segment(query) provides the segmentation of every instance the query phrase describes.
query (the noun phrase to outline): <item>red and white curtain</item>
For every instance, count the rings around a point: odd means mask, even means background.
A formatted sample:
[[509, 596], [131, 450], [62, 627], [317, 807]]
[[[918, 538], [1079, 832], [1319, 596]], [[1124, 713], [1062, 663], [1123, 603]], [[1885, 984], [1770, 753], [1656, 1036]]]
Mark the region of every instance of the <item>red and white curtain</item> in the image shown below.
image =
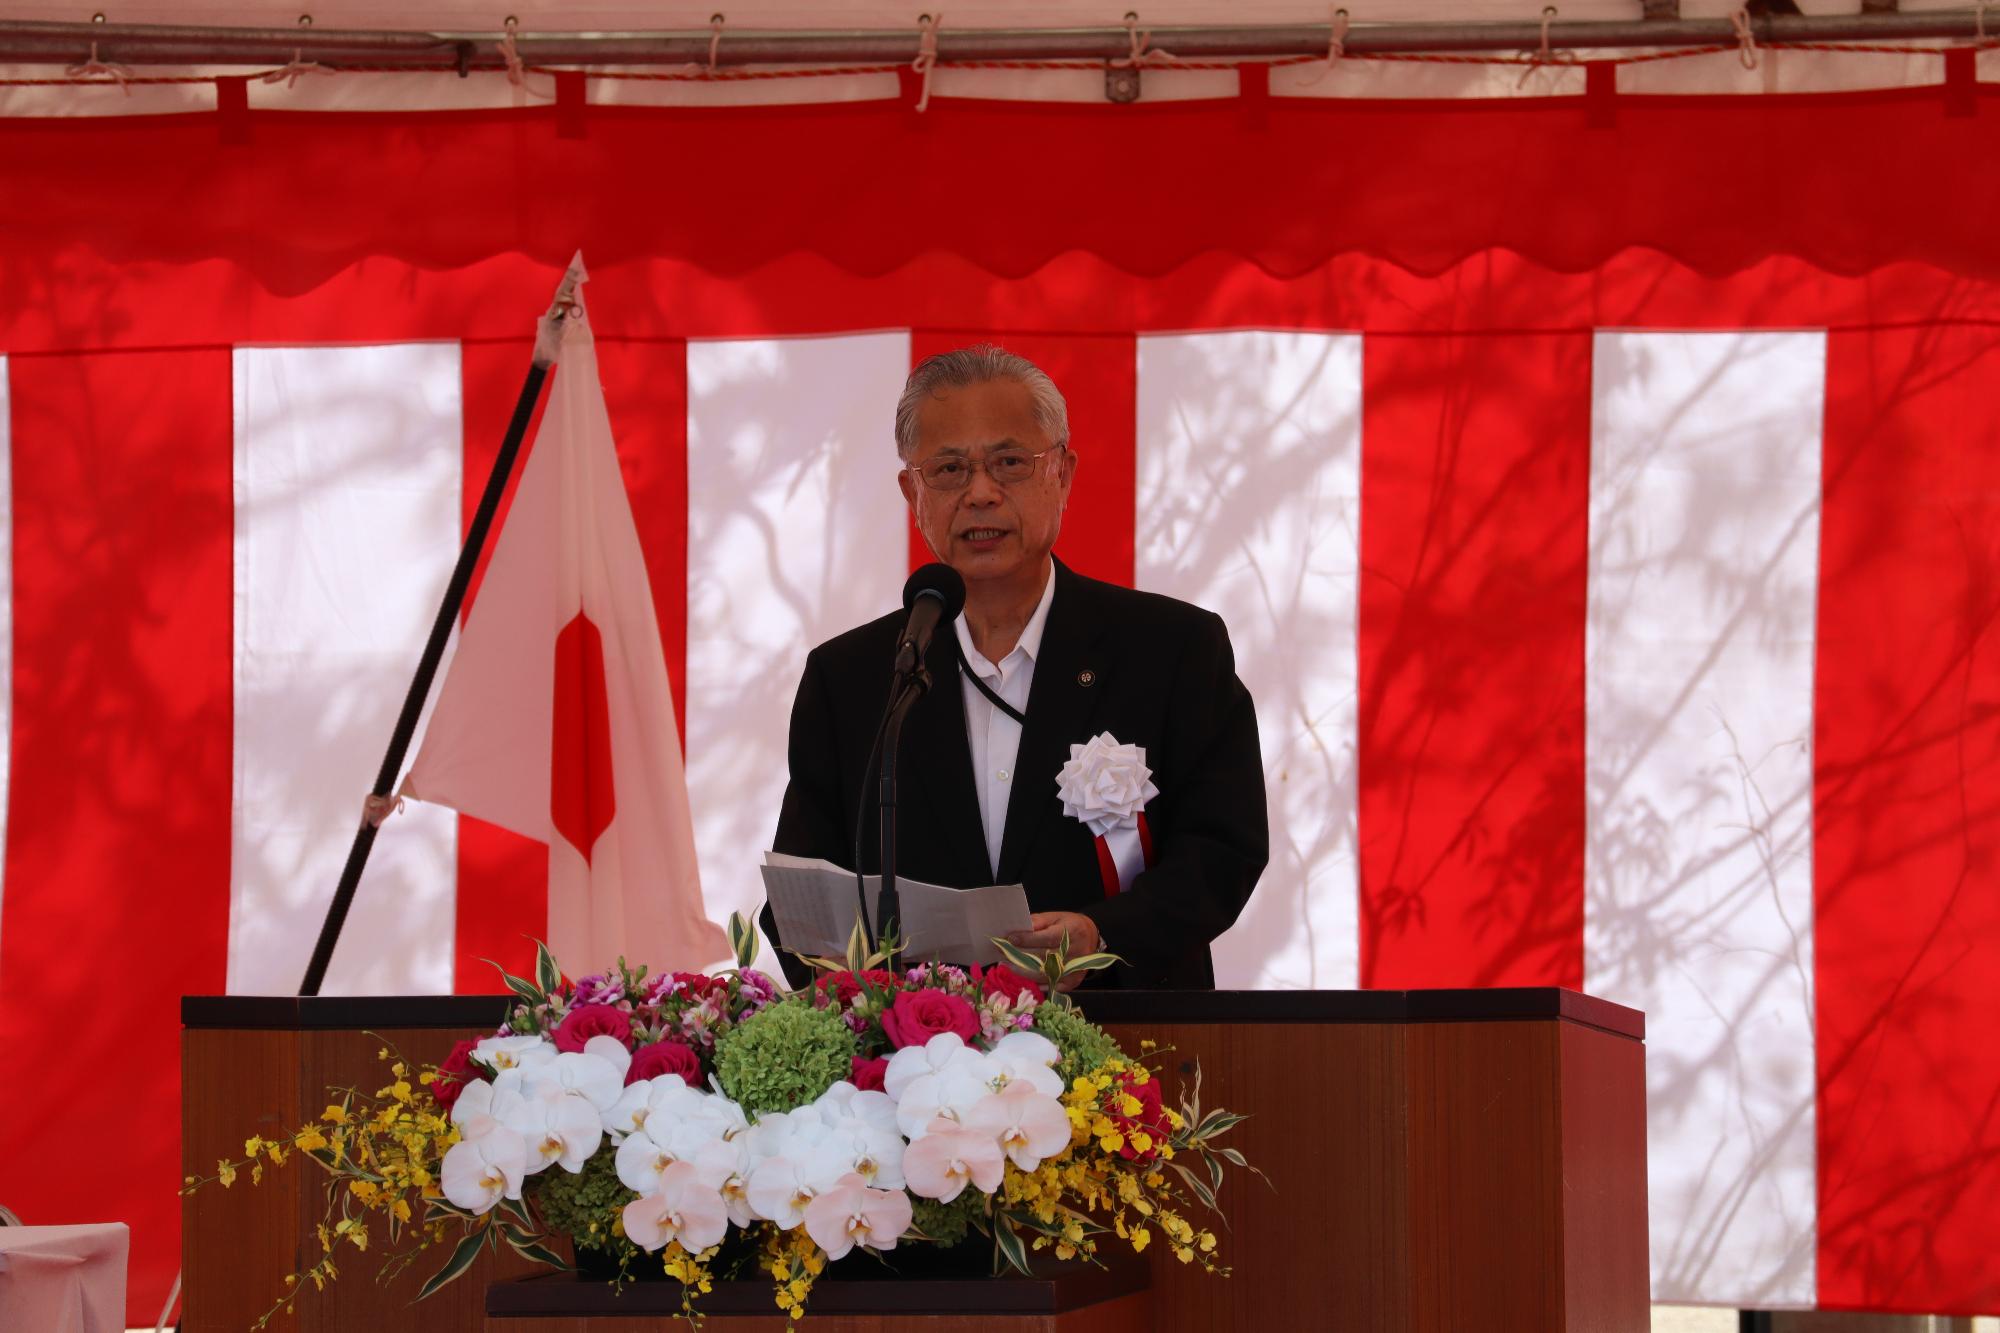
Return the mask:
[[[1293, 988], [1573, 985], [1647, 1011], [1654, 1294], [1662, 1301], [1991, 1312], [2000, 1158], [1995, 804], [1999, 804], [2000, 280], [1980, 237], [1995, 188], [1985, 118], [1948, 119], [1933, 92], [1817, 105], [1824, 146], [1790, 112], [1621, 106], [1609, 129], [1534, 109], [1275, 110], [1156, 108], [1178, 144], [1262, 152], [1368, 122], [1375, 174], [1271, 155], [1263, 193], [1232, 194], [1244, 164], [1196, 155], [1170, 190], [1119, 155], [1137, 133], [1101, 108], [882, 109], [624, 112], [561, 138], [550, 118], [256, 119], [229, 145], [205, 118], [0, 131], [0, 168], [44, 183], [43, 201], [0, 200], [7, 748], [0, 1005], [27, 1091], [0, 1101], [6, 1202], [34, 1221], [117, 1215], [134, 1223], [134, 1308], [150, 1314], [175, 1264], [179, 994], [294, 990], [410, 670], [527, 363], [533, 319], [579, 240], [590, 263], [600, 365], [675, 685], [709, 913], [749, 909], [783, 781], [787, 708], [807, 648], [891, 607], [916, 551], [894, 486], [890, 410], [915, 359], [986, 338], [1040, 361], [1069, 394], [1080, 476], [1059, 552], [1084, 572], [1198, 601], [1225, 616], [1259, 713], [1273, 821], [1272, 867], [1217, 955], [1222, 986]], [[333, 993], [485, 992], [543, 928], [541, 846], [415, 803], [384, 829], [328, 983]], [[1687, 115], [1724, 135], [1673, 155], [1671, 128]], [[76, 1145], [146, 1107], [110, 1155]], [[1668, 156], [1639, 173], [1616, 151], [1628, 136]], [[1461, 161], [1490, 195], [1433, 173], [1436, 153]], [[862, 185], [828, 191], [840, 154]], [[1806, 215], [1843, 189], [1849, 214]]]

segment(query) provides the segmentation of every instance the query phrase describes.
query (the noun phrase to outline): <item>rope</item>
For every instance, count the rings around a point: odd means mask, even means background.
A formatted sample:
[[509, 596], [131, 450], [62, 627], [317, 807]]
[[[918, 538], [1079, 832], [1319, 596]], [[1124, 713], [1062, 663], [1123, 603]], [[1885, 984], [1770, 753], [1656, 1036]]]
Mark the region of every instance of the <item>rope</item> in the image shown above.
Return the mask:
[[1527, 55], [1524, 69], [1516, 85], [1517, 89], [1523, 88], [1538, 69], [1555, 64], [1575, 65], [1579, 63], [1576, 51], [1566, 48], [1560, 52], [1551, 51], [1550, 28], [1558, 13], [1557, 7], [1551, 5], [1544, 7], [1541, 15], [1540, 42], [1538, 50]]
[[1738, 37], [1740, 63], [1747, 70], [1756, 70], [1759, 62], [1757, 43], [1750, 27], [1747, 9], [1740, 8], [1731, 14], [1731, 22]]
[[1129, 55], [1114, 59], [1110, 62], [1114, 67], [1129, 68], [1171, 63], [1180, 64], [1178, 58], [1163, 50], [1150, 49], [1150, 32], [1138, 29], [1138, 16], [1136, 12], [1128, 12], [1123, 18], [1130, 45]]
[[291, 61], [283, 69], [272, 70], [258, 76], [261, 82], [270, 83], [284, 82], [288, 89], [296, 86], [298, 78], [305, 74], [335, 74], [335, 70], [319, 63], [303, 60], [301, 51], [295, 50]]
[[912, 69], [922, 77], [921, 91], [915, 109], [920, 114], [927, 110], [931, 94], [932, 74], [937, 62], [937, 43], [936, 30], [941, 17], [925, 14], [919, 18], [920, 42], [919, 53], [912, 63]]
[[98, 43], [92, 42], [87, 60], [68, 67], [65, 72], [70, 79], [81, 82], [94, 82], [115, 81], [128, 97], [131, 91], [127, 85], [132, 81], [132, 70], [120, 64], [101, 62], [98, 55]]
[[1344, 43], [1349, 27], [1349, 15], [1345, 7], [1331, 10], [1329, 22], [1329, 41], [1323, 69], [1310, 79], [1300, 81], [1303, 86], [1315, 86], [1332, 74], [1337, 64], [1345, 55]]

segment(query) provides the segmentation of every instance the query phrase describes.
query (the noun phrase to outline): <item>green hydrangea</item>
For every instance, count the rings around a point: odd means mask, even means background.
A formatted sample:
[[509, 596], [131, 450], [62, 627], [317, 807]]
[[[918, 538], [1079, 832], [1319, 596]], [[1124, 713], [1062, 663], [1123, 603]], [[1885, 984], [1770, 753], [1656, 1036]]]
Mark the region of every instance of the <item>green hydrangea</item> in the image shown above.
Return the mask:
[[794, 998], [767, 1006], [718, 1038], [714, 1065], [726, 1093], [749, 1113], [789, 1111], [814, 1100], [832, 1084], [849, 1076], [859, 1043], [837, 1011], [816, 1009], [808, 999]]
[[572, 1174], [557, 1165], [529, 1178], [524, 1189], [551, 1233], [572, 1236], [580, 1246], [608, 1251], [616, 1246], [613, 1228], [625, 1205], [638, 1196], [618, 1180], [614, 1152], [605, 1146], [586, 1161], [580, 1173]]
[[961, 1243], [971, 1231], [972, 1219], [984, 1214], [987, 1197], [975, 1188], [967, 1187], [948, 1204], [912, 1195], [912, 1226], [942, 1247]]
[[1091, 1071], [1107, 1060], [1122, 1054], [1114, 1039], [1090, 1022], [1075, 1008], [1056, 1000], [1047, 1000], [1036, 1008], [1033, 1018], [1034, 1029], [1055, 1044], [1062, 1057], [1055, 1067], [1067, 1088], [1078, 1077]]

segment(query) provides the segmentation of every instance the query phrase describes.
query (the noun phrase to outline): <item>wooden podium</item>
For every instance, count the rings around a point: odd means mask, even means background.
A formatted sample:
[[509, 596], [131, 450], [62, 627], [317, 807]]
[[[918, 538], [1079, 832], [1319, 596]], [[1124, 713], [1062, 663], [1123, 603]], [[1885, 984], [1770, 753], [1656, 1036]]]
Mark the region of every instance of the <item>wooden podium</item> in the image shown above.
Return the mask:
[[[1151, 1292], [1116, 1292], [1069, 1324], [1052, 1305], [1043, 1321], [1005, 1324], [1016, 1329], [1121, 1328], [1135, 1300], [1151, 1305], [1134, 1327], [1179, 1331], [1311, 1327], [1406, 1333], [1479, 1329], [1550, 1333], [1644, 1333], [1649, 1324], [1642, 1015], [1569, 990], [1505, 989], [1456, 991], [1091, 993], [1083, 1008], [1132, 1051], [1145, 1038], [1172, 1048], [1167, 1073], [1202, 1067], [1204, 1101], [1250, 1115], [1229, 1137], [1272, 1182], [1238, 1174], [1222, 1192], [1231, 1225], [1217, 1231], [1232, 1277], [1210, 1278], [1152, 1250]], [[189, 996], [183, 1003], [183, 1137], [185, 1170], [211, 1173], [217, 1157], [240, 1155], [244, 1137], [296, 1126], [326, 1106], [328, 1085], [379, 1081], [376, 1051], [387, 1037], [413, 1060], [437, 1061], [456, 1039], [494, 1029], [509, 1003], [505, 997], [318, 999]], [[352, 1253], [329, 1290], [299, 1297], [295, 1326], [302, 1333], [480, 1330], [502, 1333], [652, 1332], [672, 1323], [644, 1300], [601, 1312], [601, 1287], [543, 1278], [488, 1298], [487, 1286], [531, 1275], [524, 1260], [486, 1261], [431, 1302], [411, 1306], [422, 1268], [386, 1288], [374, 1284], [374, 1256]], [[277, 1296], [282, 1275], [310, 1260], [321, 1178], [289, 1168], [223, 1191], [212, 1187], [183, 1202], [186, 1331], [238, 1333]], [[959, 1315], [820, 1306], [802, 1327], [826, 1332], [1003, 1328], [975, 1300]], [[769, 1316], [715, 1310], [712, 1328], [759, 1333]]]

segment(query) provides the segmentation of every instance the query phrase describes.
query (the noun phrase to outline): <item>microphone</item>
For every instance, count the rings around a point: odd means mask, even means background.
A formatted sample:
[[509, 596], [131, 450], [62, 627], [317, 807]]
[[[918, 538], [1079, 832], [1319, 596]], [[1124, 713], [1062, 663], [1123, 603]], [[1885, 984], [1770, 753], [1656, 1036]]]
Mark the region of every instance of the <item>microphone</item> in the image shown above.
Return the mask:
[[895, 670], [899, 679], [913, 676], [926, 655], [935, 630], [940, 623], [954, 620], [963, 609], [966, 593], [963, 578], [947, 564], [933, 562], [915, 571], [905, 584], [903, 599], [908, 618], [896, 650]]

